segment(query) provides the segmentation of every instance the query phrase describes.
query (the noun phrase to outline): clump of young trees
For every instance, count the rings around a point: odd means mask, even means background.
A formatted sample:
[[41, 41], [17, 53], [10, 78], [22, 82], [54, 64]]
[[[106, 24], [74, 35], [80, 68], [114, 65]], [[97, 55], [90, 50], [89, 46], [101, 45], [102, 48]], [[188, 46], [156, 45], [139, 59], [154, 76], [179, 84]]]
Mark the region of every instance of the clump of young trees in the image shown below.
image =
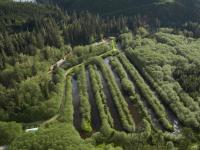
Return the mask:
[[59, 114], [60, 114], [59, 121], [65, 122], [71, 124], [73, 124], [73, 115], [74, 111], [72, 102], [73, 102], [72, 86], [72, 75], [67, 75], [65, 82], [66, 82], [65, 84], [64, 91], [65, 89], [64, 94], [61, 106]]
[[173, 77], [177, 80], [183, 89], [192, 96], [192, 98], [196, 99], [200, 94], [200, 76], [199, 78], [200, 71], [199, 64], [195, 64], [193, 63], [189, 65], [183, 64], [182, 64], [175, 69], [173, 73]]
[[103, 43], [99, 45], [91, 45], [79, 46], [75, 46], [71, 51], [71, 56], [67, 59], [71, 66], [84, 62], [87, 62], [88, 59], [95, 56], [102, 55], [104, 53], [109, 52], [107, 51], [111, 50], [111, 45], [110, 47], [109, 43]]
[[117, 58], [118, 57], [114, 57], [110, 62], [110, 63], [114, 69], [118, 74], [119, 75], [122, 87], [122, 88], [126, 94], [130, 95], [135, 94], [135, 88], [132, 83], [129, 79], [127, 74], [122, 65]]
[[20, 136], [21, 133], [22, 135], [22, 126], [19, 124], [15, 122], [1, 122], [0, 120], [0, 134], [1, 132], [0, 141], [0, 145], [7, 145], [9, 144], [19, 136]]
[[132, 91], [133, 93], [135, 90], [132, 83], [130, 82], [131, 81], [125, 78], [124, 79], [123, 78], [121, 82], [122, 86], [123, 89], [126, 93], [131, 94], [130, 92]]

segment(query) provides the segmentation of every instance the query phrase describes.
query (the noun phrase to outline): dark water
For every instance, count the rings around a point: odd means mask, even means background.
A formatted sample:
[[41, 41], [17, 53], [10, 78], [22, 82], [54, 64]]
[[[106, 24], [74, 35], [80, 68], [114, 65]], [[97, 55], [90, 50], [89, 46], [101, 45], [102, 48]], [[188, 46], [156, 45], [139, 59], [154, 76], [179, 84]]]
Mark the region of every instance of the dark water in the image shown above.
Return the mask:
[[93, 133], [88, 133], [81, 130], [81, 120], [80, 105], [79, 89], [78, 86], [77, 75], [74, 75], [72, 79], [73, 91], [73, 108], [74, 106], [73, 122], [74, 126], [79, 133], [80, 135], [83, 139], [90, 137], [92, 134]]
[[[180, 130], [182, 127], [182, 125], [176, 116], [166, 103], [163, 103], [163, 101], [160, 101], [160, 102], [164, 107], [167, 114], [168, 118], [173, 125], [174, 129], [174, 133], [180, 132]], [[162, 99], [156, 92], [152, 90], [155, 96], [155, 98], [156, 96], [158, 100]]]
[[129, 108], [130, 114], [131, 114], [134, 121], [137, 129], [141, 128], [143, 124], [142, 118], [143, 119], [140, 113], [138, 112], [140, 112], [139, 108], [130, 101], [128, 96], [127, 94], [123, 92], [121, 85], [121, 81], [118, 75], [113, 69], [109, 62], [110, 60], [110, 58], [106, 58], [104, 61], [109, 67], [113, 74], [115, 78], [116, 82], [122, 93], [128, 105], [128, 110]]
[[155, 127], [161, 130], [164, 130], [164, 128], [162, 124], [160, 122], [158, 118], [158, 117], [154, 111], [152, 107], [148, 102], [143, 96], [141, 92], [136, 85], [133, 80], [132, 81], [129, 75], [128, 76], [129, 80], [131, 80], [135, 88], [136, 93], [138, 93], [139, 97], [143, 104], [146, 108], [148, 112], [151, 117], [152, 122], [153, 122]]
[[87, 84], [88, 90], [89, 100], [91, 107], [91, 115], [92, 127], [94, 131], [95, 132], [100, 130], [101, 125], [101, 121], [98, 109], [96, 103], [92, 90], [91, 83], [90, 74], [88, 70], [88, 69], [86, 70]]
[[76, 129], [80, 132], [81, 130], [81, 121], [80, 106], [80, 102], [79, 93], [78, 86], [77, 77], [75, 74], [72, 78], [73, 92], [73, 104], [74, 110], [73, 119], [74, 117], [73, 123]]
[[105, 95], [106, 95], [107, 105], [109, 108], [109, 110], [114, 122], [114, 128], [119, 131], [123, 131], [123, 127], [120, 120], [120, 117], [118, 113], [117, 109], [113, 100], [107, 83], [101, 72], [99, 70], [99, 72], [102, 82]]

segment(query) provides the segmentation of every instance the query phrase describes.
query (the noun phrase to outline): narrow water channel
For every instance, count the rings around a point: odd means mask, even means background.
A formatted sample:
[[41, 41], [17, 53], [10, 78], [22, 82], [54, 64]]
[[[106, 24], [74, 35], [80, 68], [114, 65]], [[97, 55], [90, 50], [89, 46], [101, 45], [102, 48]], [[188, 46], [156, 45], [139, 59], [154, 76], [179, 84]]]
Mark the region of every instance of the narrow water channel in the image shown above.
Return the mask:
[[103, 76], [101, 71], [99, 71], [100, 76], [102, 81], [104, 92], [106, 96], [107, 104], [108, 107], [111, 115], [113, 119], [114, 123], [114, 128], [119, 131], [123, 131], [123, 126], [122, 126], [119, 114], [117, 111], [117, 109], [112, 98], [112, 96], [109, 91], [110, 91], [107, 83], [104, 77]]
[[81, 119], [80, 106], [80, 102], [79, 91], [78, 84], [77, 75], [75, 75], [72, 77], [73, 93], [73, 108], [74, 106], [73, 122], [74, 126], [79, 133], [81, 137], [81, 138], [85, 139], [91, 136], [93, 132], [89, 133], [85, 132], [81, 130]]
[[127, 74], [130, 81], [132, 81], [133, 84], [135, 88], [136, 93], [138, 93], [139, 98], [142, 102], [144, 106], [147, 110], [149, 114], [151, 117], [152, 122], [153, 122], [155, 127], [163, 131], [164, 131], [164, 127], [163, 126], [160, 122], [158, 118], [158, 117], [154, 111], [152, 107], [148, 102], [143, 96], [140, 90], [140, 88], [139, 90], [135, 83], [131, 78], [129, 75], [130, 74]]
[[105, 58], [104, 61], [108, 66], [112, 72], [115, 78], [117, 84], [125, 99], [128, 105], [128, 108], [133, 119], [135, 123], [137, 129], [143, 128], [142, 127], [143, 123], [142, 119], [143, 119], [139, 112], [140, 112], [139, 108], [130, 101], [128, 95], [126, 95], [126, 94], [122, 89], [121, 85], [121, 81], [118, 75], [114, 70], [110, 64], [110, 58], [108, 57], [109, 58]]
[[[166, 111], [168, 118], [173, 125], [174, 129], [174, 133], [179, 132], [180, 132], [180, 130], [182, 127], [182, 125], [174, 113], [169, 107], [167, 104], [162, 101], [159, 102], [164, 106], [164, 107]], [[158, 93], [154, 91], [151, 86], [150, 87], [154, 94], [157, 98], [157, 99], [161, 100], [159, 99], [163, 99], [157, 94]]]
[[99, 113], [95, 99], [92, 91], [92, 87], [90, 74], [88, 69], [86, 69], [87, 86], [88, 89], [86, 90], [88, 90], [89, 100], [91, 107], [91, 117], [93, 132], [99, 131], [101, 126], [101, 122]]
[[80, 106], [80, 102], [79, 93], [78, 86], [77, 75], [75, 75], [72, 77], [73, 93], [73, 102], [74, 112], [73, 116], [74, 120], [73, 118], [73, 123], [77, 131], [79, 131], [80, 134], [81, 128], [81, 121]]

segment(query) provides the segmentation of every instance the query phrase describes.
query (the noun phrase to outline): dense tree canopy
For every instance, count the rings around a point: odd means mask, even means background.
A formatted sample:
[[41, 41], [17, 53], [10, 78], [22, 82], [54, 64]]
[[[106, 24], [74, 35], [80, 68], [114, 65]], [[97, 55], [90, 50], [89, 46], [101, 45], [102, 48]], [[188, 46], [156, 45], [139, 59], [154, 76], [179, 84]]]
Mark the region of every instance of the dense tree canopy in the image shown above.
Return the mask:
[[22, 127], [21, 125], [16, 123], [17, 122], [0, 122], [0, 134], [1, 132], [0, 141], [0, 145], [5, 145], [9, 144], [22, 133]]
[[106, 149], [110, 150], [117, 149], [115, 150], [120, 150], [122, 149], [118, 147], [114, 147], [111, 145], [99, 145], [98, 147], [94, 147], [94, 146], [88, 143], [87, 143], [82, 139], [80, 137], [72, 125], [66, 124], [56, 124], [46, 128], [42, 129], [35, 133], [25, 133], [20, 136], [13, 142], [9, 148], [9, 149], [13, 150], [20, 149], [28, 150], [26, 149], [33, 149], [42, 150], [46, 149], [65, 150], [78, 150], [76, 149], [87, 150], [89, 149], [94, 150], [102, 150]]
[[[8, 145], [10, 149], [34, 149], [38, 150], [49, 149], [75, 149], [94, 149], [105, 150], [122, 149], [174, 150], [178, 149], [185, 150], [198, 150], [200, 146], [200, 136], [199, 132], [200, 126], [200, 73], [199, 69], [200, 61], [200, 22], [200, 4], [198, 0], [115, 0], [37, 0], [33, 3], [13, 2], [9, 0], [2, 0], [0, 4], [0, 145]], [[38, 127], [39, 131], [26, 133], [22, 130], [33, 127]]]
[[200, 19], [199, 16], [199, 4], [200, 2], [197, 0], [193, 0], [189, 1], [185, 0], [129, 0], [125, 1], [121, 0], [110, 1], [106, 0], [94, 0], [96, 1], [88, 0], [37, 0], [37, 2], [42, 3], [53, 5], [57, 5], [63, 8], [64, 9], [73, 11], [74, 10], [80, 11], [84, 10], [88, 10], [94, 13], [98, 13], [104, 16], [121, 15], [125, 15], [130, 16], [139, 14], [148, 16], [149, 20], [159, 18], [163, 23], [168, 25], [170, 24], [183, 22], [191, 20], [196, 21]]

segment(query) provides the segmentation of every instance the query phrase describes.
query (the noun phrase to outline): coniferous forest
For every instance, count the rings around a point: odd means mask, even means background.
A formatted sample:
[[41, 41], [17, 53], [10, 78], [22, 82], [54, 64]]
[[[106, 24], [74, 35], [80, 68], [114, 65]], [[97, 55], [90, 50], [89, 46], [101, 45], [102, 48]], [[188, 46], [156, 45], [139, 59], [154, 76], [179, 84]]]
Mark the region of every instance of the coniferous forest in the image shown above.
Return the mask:
[[59, 0], [44, 0], [22, 1], [0, 0], [0, 148], [14, 150], [127, 150], [200, 150], [200, 0], [194, 0]]

